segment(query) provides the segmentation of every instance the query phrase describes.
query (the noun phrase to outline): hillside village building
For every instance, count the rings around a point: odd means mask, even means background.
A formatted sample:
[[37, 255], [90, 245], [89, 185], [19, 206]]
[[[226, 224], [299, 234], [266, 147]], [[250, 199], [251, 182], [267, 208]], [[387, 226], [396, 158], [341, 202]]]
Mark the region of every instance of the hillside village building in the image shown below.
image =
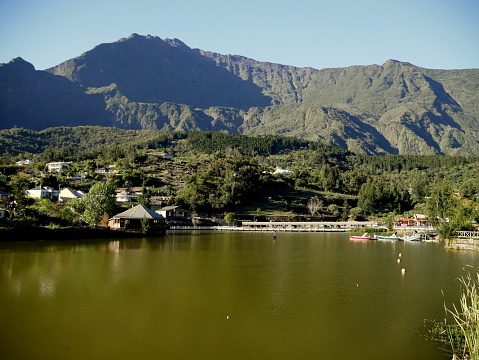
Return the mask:
[[59, 197], [60, 191], [48, 186], [38, 186], [32, 189], [26, 190], [25, 195], [32, 198], [38, 198], [40, 199], [44, 198], [48, 198], [56, 201]]
[[85, 193], [81, 191], [76, 191], [72, 189], [68, 188], [65, 188], [60, 191], [58, 201], [62, 202], [66, 202], [75, 199], [82, 199], [85, 195]]
[[119, 204], [125, 205], [138, 202], [138, 198], [142, 195], [143, 191], [143, 187], [134, 187], [129, 189], [125, 188], [119, 188], [115, 189], [116, 196], [116, 202]]
[[9, 193], [8, 193], [4, 191], [0, 190], [0, 219], [2, 219], [5, 217], [6, 211], [2, 206], [8, 204], [9, 198]]
[[103, 174], [105, 175], [110, 174], [114, 174], [118, 173], [118, 169], [117, 171], [113, 166], [111, 166], [107, 168], [98, 168], [93, 171], [98, 174]]
[[174, 218], [186, 218], [187, 214], [185, 210], [178, 206], [166, 206], [156, 211], [156, 213], [161, 214], [165, 219], [170, 220]]
[[271, 174], [277, 175], [288, 176], [292, 174], [292, 171], [284, 169], [277, 167], [276, 167], [275, 171]]
[[61, 171], [65, 169], [69, 169], [70, 167], [70, 165], [64, 162], [52, 162], [46, 164], [47, 171], [50, 173], [56, 173]]
[[151, 227], [153, 231], [157, 232], [165, 230], [165, 220], [163, 216], [149, 209], [142, 205], [138, 205], [136, 206], [116, 215], [108, 220], [108, 227], [113, 230], [143, 231], [142, 221], [147, 221]]
[[4, 191], [0, 190], [0, 204], [4, 203], [8, 203], [9, 199], [9, 193], [8, 193]]
[[34, 164], [34, 162], [28, 159], [24, 160], [18, 161], [15, 163], [17, 166], [23, 166], [31, 164]]

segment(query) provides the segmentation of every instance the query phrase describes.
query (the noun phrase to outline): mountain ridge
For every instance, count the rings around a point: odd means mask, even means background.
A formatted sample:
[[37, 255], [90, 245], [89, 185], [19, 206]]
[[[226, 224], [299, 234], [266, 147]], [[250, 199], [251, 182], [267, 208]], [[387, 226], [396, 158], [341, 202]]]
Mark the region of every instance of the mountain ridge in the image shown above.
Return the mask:
[[79, 56], [44, 71], [35, 70], [32, 64], [28, 71], [23, 59], [0, 65], [0, 128], [19, 127], [40, 129], [51, 126], [95, 125], [134, 129], [203, 130], [250, 134], [287, 134], [311, 140], [318, 140], [369, 155], [395, 153], [424, 154], [479, 155], [479, 69], [451, 70], [425, 69], [406, 62], [389, 59], [382, 65], [352, 66], [344, 68], [313, 69], [258, 61], [239, 55], [227, 55], [191, 48], [179, 39], [162, 39], [156, 36], [132, 34], [113, 43], [100, 44]]

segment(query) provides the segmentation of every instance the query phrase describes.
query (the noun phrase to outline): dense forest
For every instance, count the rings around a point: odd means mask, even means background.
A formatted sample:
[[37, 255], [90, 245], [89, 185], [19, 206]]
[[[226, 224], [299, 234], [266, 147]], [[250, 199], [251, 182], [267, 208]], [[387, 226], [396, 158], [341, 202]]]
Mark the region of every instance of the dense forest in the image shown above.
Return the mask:
[[[42, 184], [57, 188], [70, 187], [87, 192], [96, 184], [107, 181], [114, 188], [142, 187], [143, 193], [140, 200], [147, 204], [150, 197], [163, 196], [169, 199], [164, 203], [179, 205], [197, 214], [212, 218], [220, 214], [231, 213], [256, 216], [281, 215], [289, 219], [346, 220], [380, 219], [391, 222], [398, 217], [420, 212], [444, 220], [445, 228], [471, 228], [478, 217], [479, 157], [424, 155], [404, 155], [364, 156], [318, 142], [274, 135], [250, 136], [220, 132], [177, 132], [145, 130], [125, 130], [97, 127], [59, 127], [40, 131], [13, 129], [0, 131], [1, 156], [0, 171], [0, 189], [9, 193], [17, 201], [16, 208], [9, 207], [10, 217], [44, 218], [48, 213], [71, 220], [73, 211], [55, 211], [44, 203], [40, 205], [22, 196], [24, 190]], [[70, 162], [70, 168], [57, 174], [45, 173], [45, 164], [54, 161]], [[118, 170], [113, 174], [98, 174], [94, 169], [112, 167]], [[18, 167], [14, 162], [25, 159], [33, 160], [34, 164]], [[287, 169], [292, 173], [287, 176], [274, 173], [277, 168]], [[74, 174], [85, 174], [83, 182], [72, 181]]]

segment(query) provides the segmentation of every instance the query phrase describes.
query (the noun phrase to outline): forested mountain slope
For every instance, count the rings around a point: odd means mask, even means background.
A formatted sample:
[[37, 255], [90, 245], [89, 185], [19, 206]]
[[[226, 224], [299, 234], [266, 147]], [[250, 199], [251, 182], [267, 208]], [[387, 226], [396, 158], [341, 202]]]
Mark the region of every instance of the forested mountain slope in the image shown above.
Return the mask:
[[0, 128], [22, 127], [39, 130], [52, 126], [102, 125], [130, 129], [146, 129], [227, 131], [232, 133], [293, 135], [312, 140], [318, 140], [363, 154], [446, 154], [479, 155], [479, 70], [432, 70], [389, 59], [385, 64], [320, 70], [260, 62], [237, 55], [226, 55], [190, 48], [179, 40], [133, 34], [114, 43], [102, 44], [83, 54], [46, 71], [35, 71], [32, 65], [18, 59], [0, 66]]

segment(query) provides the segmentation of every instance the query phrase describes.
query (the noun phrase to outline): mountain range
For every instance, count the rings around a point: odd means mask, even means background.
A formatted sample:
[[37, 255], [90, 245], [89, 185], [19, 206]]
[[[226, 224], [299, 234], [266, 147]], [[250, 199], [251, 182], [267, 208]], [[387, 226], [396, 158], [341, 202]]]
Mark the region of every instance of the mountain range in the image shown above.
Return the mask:
[[318, 141], [368, 155], [407, 154], [479, 155], [479, 69], [451, 70], [426, 69], [404, 62], [389, 60], [382, 65], [356, 66], [326, 69], [301, 68], [257, 61], [239, 55], [225, 55], [191, 48], [179, 40], [133, 34], [114, 43], [101, 44], [79, 56], [44, 71], [35, 70], [34, 66], [20, 57], [0, 66], [0, 130], [16, 127], [38, 130], [59, 126], [99, 125], [126, 129], [204, 130], [257, 135], [280, 134]]

